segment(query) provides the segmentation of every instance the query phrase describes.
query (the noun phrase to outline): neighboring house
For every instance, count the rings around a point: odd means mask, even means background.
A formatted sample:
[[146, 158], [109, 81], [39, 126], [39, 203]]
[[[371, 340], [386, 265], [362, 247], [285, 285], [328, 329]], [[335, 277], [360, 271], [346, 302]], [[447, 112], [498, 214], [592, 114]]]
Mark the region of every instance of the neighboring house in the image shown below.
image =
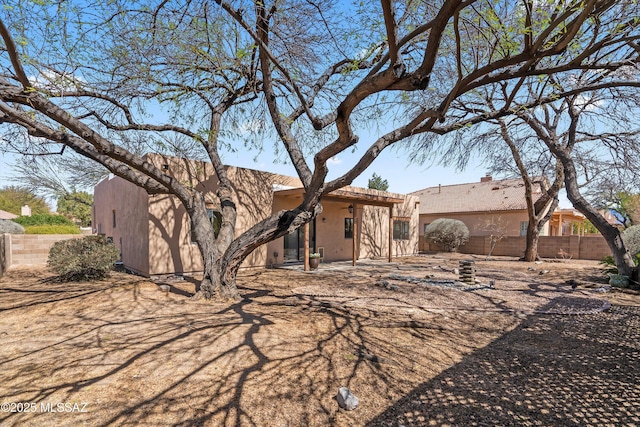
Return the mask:
[[[481, 177], [480, 182], [454, 185], [443, 185], [423, 189], [409, 194], [419, 197], [420, 203], [420, 214], [419, 225], [421, 240], [423, 242], [424, 230], [430, 223], [439, 218], [450, 218], [459, 220], [465, 223], [469, 230], [471, 236], [484, 236], [499, 233], [505, 236], [521, 236], [526, 235], [528, 224], [528, 218], [524, 184], [522, 179], [493, 180], [491, 176]], [[540, 183], [533, 183], [533, 190], [534, 201], [541, 197]], [[542, 231], [541, 235], [549, 235], [549, 224], [546, 224]]]
[[[258, 248], [243, 262], [243, 267], [262, 267], [304, 260], [305, 229], [308, 229], [309, 252], [320, 252], [325, 261], [352, 260], [363, 258], [409, 255], [418, 252], [418, 198], [375, 190], [352, 187], [347, 187], [331, 193], [322, 199], [323, 211], [310, 225]], [[93, 223], [96, 232], [112, 238], [121, 251], [122, 261], [126, 267], [145, 276], [175, 273], [188, 273], [202, 271], [202, 261], [197, 245], [192, 241], [188, 215], [176, 197], [165, 195], [149, 195], [142, 189], [119, 177], [111, 177], [100, 182], [94, 189]], [[304, 193], [300, 179], [249, 169], [227, 166], [227, 172], [237, 194], [236, 204], [238, 211], [235, 235], [241, 234], [259, 221], [280, 210], [293, 208], [299, 204]], [[191, 182], [197, 188], [214, 195], [219, 182], [210, 163], [152, 154], [148, 154], [146, 160], [183, 182]], [[220, 218], [215, 196], [211, 197], [207, 207], [213, 222]]]
[[0, 220], [11, 220], [17, 218], [18, 216], [9, 212], [2, 210], [0, 210]]
[[549, 222], [550, 236], [577, 235], [585, 235], [585, 225], [586, 217], [577, 210], [568, 208], [570, 209], [556, 209], [553, 213], [552, 217]]

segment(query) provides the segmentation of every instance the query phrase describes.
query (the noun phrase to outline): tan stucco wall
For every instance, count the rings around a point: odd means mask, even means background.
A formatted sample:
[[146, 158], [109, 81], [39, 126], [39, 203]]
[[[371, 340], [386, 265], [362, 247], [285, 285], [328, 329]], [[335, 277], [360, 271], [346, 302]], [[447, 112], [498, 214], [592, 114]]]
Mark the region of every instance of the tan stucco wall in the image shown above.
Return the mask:
[[[149, 234], [148, 195], [144, 190], [119, 177], [110, 177], [100, 182], [94, 189], [93, 225], [97, 233], [113, 238], [114, 243], [121, 251], [122, 259], [126, 266], [139, 273], [145, 275], [149, 275]], [[116, 228], [113, 227], [113, 210], [116, 210]]]
[[[196, 244], [191, 243], [190, 234], [190, 222], [186, 210], [175, 196], [151, 196], [149, 205], [150, 267], [151, 274], [188, 273], [202, 270], [202, 260], [199, 249]], [[271, 215], [273, 203], [273, 185], [296, 187], [301, 186], [300, 181], [294, 178], [266, 172], [228, 166], [227, 173], [236, 192], [233, 202], [237, 205], [236, 237], [261, 220]], [[221, 209], [215, 193], [219, 186], [219, 181], [210, 163], [190, 162], [177, 158], [154, 155], [147, 158], [159, 168], [166, 163], [169, 167], [168, 171], [179, 179], [196, 184], [196, 188], [208, 194], [207, 203], [214, 209]], [[257, 249], [243, 262], [242, 267], [265, 266], [267, 261], [267, 248], [263, 246]]]

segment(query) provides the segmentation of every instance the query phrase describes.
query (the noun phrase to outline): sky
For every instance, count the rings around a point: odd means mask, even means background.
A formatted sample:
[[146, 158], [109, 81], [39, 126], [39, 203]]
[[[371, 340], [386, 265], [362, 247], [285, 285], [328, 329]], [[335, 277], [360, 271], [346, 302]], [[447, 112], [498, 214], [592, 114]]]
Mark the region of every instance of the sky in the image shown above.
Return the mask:
[[[452, 167], [445, 167], [430, 165], [422, 165], [411, 162], [408, 154], [402, 151], [387, 149], [354, 181], [353, 186], [366, 187], [374, 172], [388, 181], [389, 185], [388, 191], [404, 194], [425, 188], [437, 186], [478, 182], [487, 172], [480, 160], [472, 161], [464, 171], [458, 171]], [[259, 158], [255, 159], [255, 152], [238, 150], [234, 153], [225, 153], [223, 157], [224, 164], [260, 170], [292, 176], [297, 176], [293, 166], [279, 162], [274, 162], [275, 157], [266, 149]], [[343, 153], [329, 162], [329, 179], [335, 178], [346, 172], [356, 161], [356, 154]], [[11, 166], [15, 161], [15, 156], [0, 153], [0, 187], [14, 184], [7, 179], [12, 175]], [[566, 208], [572, 207], [563, 190], [560, 196], [560, 208]], [[504, 178], [496, 176], [494, 179]]]
[[[486, 174], [481, 165], [473, 165], [463, 172], [457, 172], [452, 168], [445, 168], [434, 166], [428, 167], [410, 163], [406, 155], [389, 150], [385, 150], [373, 164], [354, 181], [353, 186], [366, 187], [374, 172], [389, 182], [389, 192], [406, 193], [432, 186], [463, 183], [479, 181], [480, 177]], [[234, 153], [226, 153], [223, 160], [225, 164], [293, 176], [297, 175], [292, 165], [279, 163], [274, 163], [274, 156], [267, 152], [255, 159], [255, 152], [238, 151]], [[329, 178], [335, 178], [346, 171], [355, 161], [355, 156], [341, 155], [329, 161]], [[9, 154], [0, 154], [0, 187], [14, 184], [8, 180], [12, 173], [11, 167], [15, 160], [16, 156]]]

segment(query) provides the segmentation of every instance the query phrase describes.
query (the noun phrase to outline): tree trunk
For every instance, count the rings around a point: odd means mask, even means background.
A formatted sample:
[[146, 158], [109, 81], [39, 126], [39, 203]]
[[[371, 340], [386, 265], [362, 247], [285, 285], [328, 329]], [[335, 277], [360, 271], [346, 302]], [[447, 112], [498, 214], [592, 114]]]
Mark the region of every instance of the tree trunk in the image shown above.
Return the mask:
[[526, 247], [524, 257], [524, 261], [529, 262], [535, 262], [538, 258], [538, 244], [540, 235], [540, 231], [537, 226], [531, 226], [531, 223], [529, 223], [526, 236]]
[[553, 183], [548, 189], [543, 178], [539, 183], [542, 194], [537, 201], [533, 201], [533, 183], [528, 171], [516, 144], [511, 137], [508, 127], [503, 120], [499, 120], [502, 137], [509, 147], [517, 167], [523, 180], [525, 191], [525, 200], [527, 205], [528, 219], [528, 225], [526, 237], [526, 245], [524, 257], [522, 259], [527, 262], [535, 262], [538, 258], [538, 244], [541, 230], [551, 217], [558, 204], [557, 196], [562, 186], [563, 176], [563, 170], [561, 162], [556, 159], [556, 175]]
[[283, 236], [310, 221], [323, 211], [320, 203], [315, 203], [306, 210], [299, 207], [289, 211], [281, 211], [255, 225], [233, 241], [222, 257], [220, 269], [221, 273], [221, 282], [222, 286], [229, 289], [236, 288], [236, 276], [241, 264], [251, 252], [260, 246], [268, 242]]
[[631, 256], [625, 246], [618, 228], [608, 223], [604, 217], [580, 194], [577, 181], [577, 174], [573, 160], [570, 155], [562, 149], [555, 148], [554, 153], [561, 161], [563, 165], [565, 173], [565, 186], [568, 198], [576, 209], [582, 213], [596, 228], [602, 234], [611, 250], [620, 275], [632, 277], [635, 269], [635, 265]]
[[222, 280], [221, 260], [223, 254], [230, 244], [231, 230], [225, 230], [221, 229], [217, 239], [214, 235], [214, 229], [206, 210], [204, 199], [200, 193], [196, 193], [189, 204], [185, 204], [190, 218], [191, 230], [202, 256], [203, 264], [203, 278], [197, 289], [196, 298], [201, 297], [207, 299], [239, 300], [240, 296], [234, 281], [229, 283]]
[[556, 191], [553, 199], [549, 199], [551, 203], [545, 203], [542, 209], [546, 209], [546, 211], [542, 217], [539, 210], [539, 206], [535, 206], [534, 211], [535, 211], [533, 216], [530, 215], [526, 238], [526, 247], [524, 257], [524, 261], [529, 262], [533, 262], [539, 259], [538, 250], [539, 239], [542, 229], [552, 216], [554, 211], [558, 205], [557, 193]]

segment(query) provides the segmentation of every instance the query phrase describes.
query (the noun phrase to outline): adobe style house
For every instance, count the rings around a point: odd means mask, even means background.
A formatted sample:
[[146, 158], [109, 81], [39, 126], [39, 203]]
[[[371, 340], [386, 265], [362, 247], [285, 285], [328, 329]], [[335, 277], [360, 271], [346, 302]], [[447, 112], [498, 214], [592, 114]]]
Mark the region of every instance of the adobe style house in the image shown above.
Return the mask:
[[[354, 260], [365, 258], [410, 255], [418, 252], [418, 198], [363, 188], [347, 187], [323, 197], [323, 212], [308, 226], [258, 248], [243, 262], [243, 267], [261, 267], [305, 261], [305, 240], [309, 241], [307, 252], [320, 252], [324, 261]], [[189, 219], [185, 209], [175, 197], [166, 195], [149, 195], [142, 189], [118, 177], [111, 177], [100, 182], [94, 189], [93, 223], [97, 233], [110, 237], [121, 250], [123, 264], [129, 269], [146, 276], [176, 273], [190, 273], [202, 271], [202, 262], [198, 247], [191, 239]], [[266, 172], [229, 166], [227, 170], [237, 194], [236, 204], [238, 211], [236, 234], [240, 234], [272, 213], [297, 206], [304, 193], [300, 179]], [[148, 153], [146, 160], [178, 179], [189, 182], [207, 194], [215, 195], [219, 182], [210, 163]], [[207, 207], [213, 222], [217, 220], [216, 197], [210, 197]]]

